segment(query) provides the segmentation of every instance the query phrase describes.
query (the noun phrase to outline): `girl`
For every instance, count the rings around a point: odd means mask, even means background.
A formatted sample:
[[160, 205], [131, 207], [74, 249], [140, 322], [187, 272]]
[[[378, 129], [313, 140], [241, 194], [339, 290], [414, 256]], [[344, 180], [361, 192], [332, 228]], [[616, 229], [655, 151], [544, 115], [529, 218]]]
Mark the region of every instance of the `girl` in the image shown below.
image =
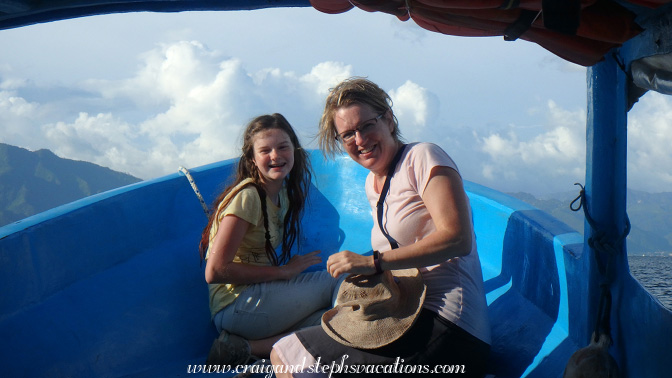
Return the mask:
[[[300, 233], [300, 219], [311, 180], [310, 162], [292, 127], [281, 114], [259, 116], [251, 121], [244, 132], [242, 150], [234, 183], [223, 191], [215, 201], [215, 208], [203, 233], [200, 245], [201, 258], [206, 260], [205, 277], [209, 285], [211, 316], [220, 336], [214, 341], [208, 357], [208, 364], [221, 364], [234, 365], [246, 363], [251, 356], [268, 357], [273, 343], [288, 332], [308, 326], [319, 324], [322, 313], [332, 307], [332, 298], [337, 292], [337, 282], [326, 271], [302, 273], [306, 268], [322, 262], [317, 250], [304, 255], [290, 256], [290, 251]], [[282, 244], [279, 257], [274, 249]]]

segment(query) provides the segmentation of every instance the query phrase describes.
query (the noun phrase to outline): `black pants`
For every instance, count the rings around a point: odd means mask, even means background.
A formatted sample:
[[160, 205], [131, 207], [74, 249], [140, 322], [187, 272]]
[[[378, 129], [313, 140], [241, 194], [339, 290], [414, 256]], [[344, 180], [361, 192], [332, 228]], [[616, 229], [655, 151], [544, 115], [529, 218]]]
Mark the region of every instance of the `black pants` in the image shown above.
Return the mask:
[[[347, 365], [350, 374], [343, 374], [335, 370], [331, 376], [356, 376], [353, 371], [358, 365], [362, 372], [366, 372], [365, 376], [388, 376], [394, 372], [409, 376], [418, 376], [428, 373], [439, 372], [450, 373], [463, 372], [455, 375], [462, 377], [481, 377], [485, 375], [490, 346], [477, 338], [431, 311], [423, 309], [411, 329], [395, 342], [377, 349], [356, 349], [340, 344], [325, 333], [321, 327], [313, 327], [296, 332], [298, 338], [315, 359], [319, 359], [321, 364], [330, 366]], [[384, 365], [376, 370], [375, 365]]]

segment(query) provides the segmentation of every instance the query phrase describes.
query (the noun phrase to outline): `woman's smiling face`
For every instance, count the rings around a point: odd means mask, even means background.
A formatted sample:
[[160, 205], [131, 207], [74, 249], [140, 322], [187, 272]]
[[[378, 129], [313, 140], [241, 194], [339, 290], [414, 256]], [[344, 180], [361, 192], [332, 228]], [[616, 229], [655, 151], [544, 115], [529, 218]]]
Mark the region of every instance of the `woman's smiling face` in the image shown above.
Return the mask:
[[398, 148], [398, 144], [393, 136], [394, 127], [389, 110], [381, 114], [377, 114], [369, 104], [356, 104], [340, 108], [334, 113], [334, 122], [338, 135], [343, 135], [356, 130], [354, 139], [349, 142], [344, 142], [343, 147], [352, 159], [375, 174], [381, 176], [386, 176], [387, 168], [391, 162]]
[[254, 137], [253, 147], [254, 155], [253, 159], [256, 166], [259, 171], [262, 182], [267, 183], [281, 181], [289, 174], [293, 167], [294, 163], [294, 147], [288, 134], [280, 129], [270, 129], [258, 133]]

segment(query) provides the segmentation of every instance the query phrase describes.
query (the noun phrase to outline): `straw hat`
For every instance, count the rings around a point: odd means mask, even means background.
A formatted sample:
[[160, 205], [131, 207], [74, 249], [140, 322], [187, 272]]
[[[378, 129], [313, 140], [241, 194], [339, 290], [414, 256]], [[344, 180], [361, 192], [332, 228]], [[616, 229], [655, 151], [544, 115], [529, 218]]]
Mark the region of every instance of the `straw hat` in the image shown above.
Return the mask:
[[340, 343], [351, 347], [363, 349], [373, 349], [387, 345], [398, 339], [412, 326], [420, 311], [425, 298], [426, 288], [418, 269], [407, 269], [403, 270], [386, 271], [381, 274], [367, 276], [363, 275], [355, 275], [347, 277], [340, 286], [337, 299], [337, 305], [322, 316], [322, 327], [329, 336]]

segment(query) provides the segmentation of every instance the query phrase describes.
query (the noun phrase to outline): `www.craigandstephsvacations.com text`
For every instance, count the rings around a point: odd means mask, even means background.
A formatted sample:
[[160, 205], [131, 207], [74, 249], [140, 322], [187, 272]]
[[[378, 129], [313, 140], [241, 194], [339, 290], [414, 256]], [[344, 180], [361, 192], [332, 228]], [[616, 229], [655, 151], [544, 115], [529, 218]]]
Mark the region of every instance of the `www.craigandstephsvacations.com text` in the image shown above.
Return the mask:
[[404, 359], [397, 357], [395, 363], [384, 365], [350, 365], [345, 363], [349, 356], [345, 355], [339, 362], [335, 361], [329, 364], [322, 364], [321, 357], [317, 359], [314, 364], [306, 366], [306, 359], [303, 364], [284, 366], [274, 366], [270, 364], [265, 364], [265, 360], [260, 364], [231, 366], [233, 365], [188, 365], [187, 374], [218, 373], [228, 373], [239, 374], [243, 373], [260, 374], [265, 374], [265, 377], [272, 377], [274, 372], [283, 373], [297, 373], [312, 374], [331, 377], [334, 374], [377, 374], [381, 373], [390, 374], [463, 374], [467, 371], [465, 365], [436, 365], [438, 366], [404, 364]]

